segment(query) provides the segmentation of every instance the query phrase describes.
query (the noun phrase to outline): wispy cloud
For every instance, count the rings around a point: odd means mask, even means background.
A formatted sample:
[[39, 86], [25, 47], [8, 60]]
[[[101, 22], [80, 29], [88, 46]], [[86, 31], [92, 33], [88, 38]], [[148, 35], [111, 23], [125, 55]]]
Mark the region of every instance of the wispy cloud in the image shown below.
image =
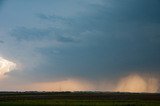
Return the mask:
[[60, 20], [58, 21], [63, 20], [68, 20], [68, 19], [61, 16], [53, 15], [47, 15], [40, 13], [35, 15], [37, 16], [37, 17], [44, 20], [55, 21], [57, 21]]
[[21, 41], [21, 40], [25, 41], [26, 40], [40, 40], [46, 38], [50, 38], [51, 37], [53, 33], [53, 29], [46, 29], [32, 28], [21, 27], [17, 27], [17, 28], [12, 30], [11, 32], [11, 36], [15, 37], [16, 39]]
[[17, 27], [17, 28], [12, 30], [11, 32], [11, 36], [16, 38], [17, 40], [22, 41], [32, 41], [46, 39], [59, 42], [66, 43], [74, 43], [78, 42], [78, 39], [74, 37], [70, 36], [63, 35], [59, 35], [64, 33], [58, 33], [56, 29], [52, 28], [43, 29], [37, 28], [31, 28], [21, 27]]

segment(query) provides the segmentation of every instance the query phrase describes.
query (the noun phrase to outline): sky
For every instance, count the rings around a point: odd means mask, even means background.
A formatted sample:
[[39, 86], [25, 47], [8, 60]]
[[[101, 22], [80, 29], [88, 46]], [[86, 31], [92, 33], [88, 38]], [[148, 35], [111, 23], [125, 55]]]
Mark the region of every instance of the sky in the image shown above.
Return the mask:
[[0, 0], [0, 90], [3, 91], [11, 90], [16, 91], [34, 90], [47, 91], [91, 91], [111, 91], [134, 92], [160, 92], [160, 0]]

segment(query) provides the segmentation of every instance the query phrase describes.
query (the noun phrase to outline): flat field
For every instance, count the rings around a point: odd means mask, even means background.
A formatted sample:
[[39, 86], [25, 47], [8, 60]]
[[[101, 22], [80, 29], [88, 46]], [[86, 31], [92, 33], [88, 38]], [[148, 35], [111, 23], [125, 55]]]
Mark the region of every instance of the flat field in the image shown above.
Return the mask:
[[100, 92], [0, 92], [0, 106], [160, 106], [160, 94], [152, 93], [128, 93]]

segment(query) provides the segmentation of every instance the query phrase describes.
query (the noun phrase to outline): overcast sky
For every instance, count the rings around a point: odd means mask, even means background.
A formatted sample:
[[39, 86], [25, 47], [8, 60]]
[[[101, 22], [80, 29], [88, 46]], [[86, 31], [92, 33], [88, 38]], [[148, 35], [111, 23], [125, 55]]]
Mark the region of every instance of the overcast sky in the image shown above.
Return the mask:
[[151, 74], [159, 76], [160, 72], [160, 0], [0, 0], [0, 57], [15, 63], [17, 68], [4, 74], [8, 77], [1, 80], [1, 90], [16, 89], [13, 85], [19, 85], [44, 82], [51, 82], [64, 81], [71, 78], [78, 78], [90, 81], [115, 80], [122, 76], [132, 73]]

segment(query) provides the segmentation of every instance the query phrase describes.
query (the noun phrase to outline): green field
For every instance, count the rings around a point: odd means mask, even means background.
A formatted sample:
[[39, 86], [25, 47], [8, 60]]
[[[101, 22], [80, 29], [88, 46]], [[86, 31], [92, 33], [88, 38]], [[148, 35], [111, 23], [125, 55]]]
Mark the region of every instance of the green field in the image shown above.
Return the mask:
[[122, 93], [113, 93], [91, 92], [58, 92], [60, 93], [54, 92], [11, 92], [2, 92], [4, 93], [0, 93], [0, 106], [160, 106], [160, 94], [140, 94]]
[[154, 101], [112, 101], [102, 100], [104, 101], [98, 100], [85, 100], [87, 101], [83, 100], [23, 100], [25, 101], [22, 100], [18, 101], [14, 101], [4, 102], [0, 102], [0, 106], [160, 106], [160, 102]]

